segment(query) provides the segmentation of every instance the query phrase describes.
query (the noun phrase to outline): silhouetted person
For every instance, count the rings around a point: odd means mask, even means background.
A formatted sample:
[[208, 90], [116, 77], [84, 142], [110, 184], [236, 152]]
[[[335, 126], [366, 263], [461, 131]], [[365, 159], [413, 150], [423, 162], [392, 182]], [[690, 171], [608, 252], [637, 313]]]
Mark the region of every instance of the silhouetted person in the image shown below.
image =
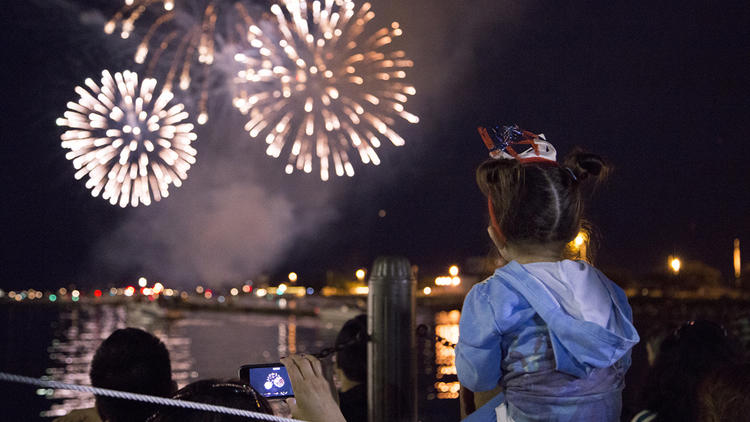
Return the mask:
[[[164, 397], [169, 397], [174, 390], [174, 384], [172, 380], [170, 356], [163, 342], [148, 332], [135, 328], [126, 328], [114, 331], [98, 348], [93, 359], [90, 374], [91, 384], [96, 387]], [[96, 396], [96, 409], [104, 422], [143, 421], [156, 411], [156, 406], [142, 402], [117, 399], [101, 396]]]
[[[208, 379], [194, 382], [176, 392], [173, 398], [187, 401], [203, 403], [267, 414], [274, 414], [267, 400], [246, 381], [232, 379], [228, 380], [222, 380]], [[148, 422], [244, 422], [261, 421], [258, 419], [213, 412], [172, 407], [162, 407]]]
[[728, 336], [724, 328], [712, 321], [689, 321], [675, 331], [663, 341], [653, 367], [650, 371], [643, 392], [647, 409], [637, 414], [631, 421], [636, 422], [659, 422], [672, 421], [689, 422], [698, 421], [698, 386], [703, 379], [714, 370], [724, 365], [732, 365], [739, 356], [736, 345]]
[[340, 382], [339, 399], [340, 408], [346, 420], [352, 422], [368, 420], [367, 397], [367, 316], [362, 314], [346, 322], [338, 334], [335, 343], [336, 347], [345, 346], [336, 353], [336, 360], [335, 373]]

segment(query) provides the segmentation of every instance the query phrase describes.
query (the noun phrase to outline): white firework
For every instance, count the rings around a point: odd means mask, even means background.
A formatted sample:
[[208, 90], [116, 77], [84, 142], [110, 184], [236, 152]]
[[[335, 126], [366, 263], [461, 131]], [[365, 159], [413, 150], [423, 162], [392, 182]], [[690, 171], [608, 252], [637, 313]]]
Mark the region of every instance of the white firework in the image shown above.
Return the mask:
[[404, 82], [407, 68], [414, 66], [403, 51], [391, 49], [391, 41], [404, 33], [397, 22], [373, 32], [367, 32], [367, 25], [374, 17], [370, 4], [365, 2], [358, 11], [352, 0], [332, 0], [316, 1], [282, 0], [270, 8], [278, 25], [256, 24], [240, 5], [236, 7], [245, 24], [242, 29], [246, 44], [233, 55], [240, 68], [234, 80], [236, 94], [232, 104], [249, 117], [245, 127], [252, 138], [263, 137], [268, 145], [265, 153], [278, 158], [285, 148], [290, 152], [285, 172], [290, 173], [296, 168], [310, 174], [315, 157], [319, 162], [321, 180], [329, 180], [331, 166], [337, 176], [354, 175], [354, 169], [348, 153], [356, 151], [363, 163], [379, 165], [380, 159], [375, 150], [387, 139], [398, 147], [406, 142], [391, 128], [399, 117], [416, 124], [419, 117], [404, 110], [408, 97], [415, 94], [414, 87]]
[[168, 196], [168, 188], [171, 183], [179, 187], [187, 177], [187, 171], [195, 161], [196, 150], [190, 144], [198, 138], [193, 132], [194, 125], [186, 121], [189, 117], [182, 104], [169, 104], [174, 95], [166, 89], [155, 97], [156, 79], [145, 78], [139, 85], [138, 74], [129, 71], [117, 72], [112, 76], [109, 71], [103, 70], [100, 86], [90, 78], [85, 80], [86, 89], [80, 86], [74, 88], [79, 97], [78, 102], [67, 102], [68, 109], [56, 124], [70, 128], [61, 135], [63, 148], [71, 150], [65, 154], [77, 170], [74, 177], [79, 180], [87, 176], [86, 186], [95, 198], [100, 194], [113, 205], [127, 206], [150, 205], [152, 196], [156, 201]]

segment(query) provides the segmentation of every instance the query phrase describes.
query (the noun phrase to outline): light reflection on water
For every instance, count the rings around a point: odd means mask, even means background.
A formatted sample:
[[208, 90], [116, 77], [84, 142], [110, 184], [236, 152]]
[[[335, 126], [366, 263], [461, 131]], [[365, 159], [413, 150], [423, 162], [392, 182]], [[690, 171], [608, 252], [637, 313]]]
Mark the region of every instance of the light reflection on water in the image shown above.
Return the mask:
[[[173, 377], [180, 388], [199, 378], [222, 378], [237, 377], [237, 370], [242, 364], [277, 362], [281, 356], [299, 352], [314, 352], [332, 344], [341, 324], [324, 321], [310, 317], [297, 317], [293, 315], [273, 315], [196, 311], [183, 311], [177, 314], [167, 314], [161, 309], [145, 304], [133, 305], [82, 307], [61, 310], [54, 336], [48, 348], [49, 364], [45, 371], [46, 377], [51, 380], [77, 384], [89, 385], [90, 363], [98, 345], [116, 329], [128, 327], [139, 327], [152, 333], [163, 341], [170, 353]], [[38, 389], [37, 394], [48, 398], [49, 407], [39, 414], [46, 417], [63, 415], [74, 409], [94, 407], [93, 395], [72, 391]]]
[[[457, 399], [459, 395], [460, 385], [457, 379], [455, 363], [455, 348], [444, 344], [439, 341], [435, 341], [435, 379], [437, 380], [435, 386], [437, 399]], [[461, 314], [459, 310], [452, 310], [448, 312], [442, 311], [435, 313], [435, 334], [454, 344], [457, 343], [459, 335], [459, 322]]]

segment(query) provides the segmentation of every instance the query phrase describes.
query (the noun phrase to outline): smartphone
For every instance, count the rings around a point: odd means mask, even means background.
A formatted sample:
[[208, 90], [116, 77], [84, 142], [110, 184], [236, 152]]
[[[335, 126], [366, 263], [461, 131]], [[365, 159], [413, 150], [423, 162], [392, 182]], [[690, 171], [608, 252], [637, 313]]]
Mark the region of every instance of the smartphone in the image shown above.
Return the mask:
[[247, 380], [255, 390], [265, 397], [271, 399], [277, 399], [294, 397], [292, 386], [287, 370], [283, 364], [279, 363], [272, 363], [268, 364], [257, 364], [243, 365], [239, 370], [239, 377], [244, 380]]

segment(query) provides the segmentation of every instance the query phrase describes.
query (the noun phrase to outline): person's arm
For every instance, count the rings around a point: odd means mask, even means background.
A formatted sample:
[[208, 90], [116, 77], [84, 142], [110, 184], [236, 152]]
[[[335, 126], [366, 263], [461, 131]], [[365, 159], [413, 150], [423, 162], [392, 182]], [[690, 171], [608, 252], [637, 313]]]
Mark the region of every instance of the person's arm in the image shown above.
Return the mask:
[[288, 371], [295, 397], [288, 400], [293, 416], [296, 418], [311, 422], [346, 422], [344, 417], [332, 395], [329, 384], [324, 375], [320, 361], [312, 355], [293, 355], [280, 359]]
[[459, 327], [459, 339], [456, 348], [456, 367], [459, 380], [462, 385], [475, 392], [487, 391], [496, 388], [501, 377], [501, 361], [502, 357], [501, 342], [501, 335], [496, 326], [496, 316], [487, 292], [487, 283], [481, 283], [474, 286], [467, 296], [463, 305]]

